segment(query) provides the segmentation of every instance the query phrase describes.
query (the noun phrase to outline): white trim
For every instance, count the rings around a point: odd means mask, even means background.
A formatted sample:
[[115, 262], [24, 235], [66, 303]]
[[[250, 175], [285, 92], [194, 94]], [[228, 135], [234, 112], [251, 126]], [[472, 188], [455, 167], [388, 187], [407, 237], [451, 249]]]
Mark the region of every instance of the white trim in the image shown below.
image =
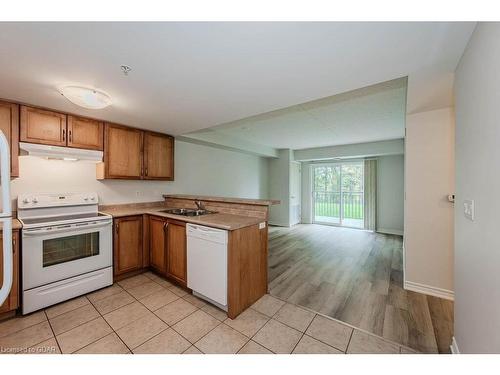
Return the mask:
[[460, 354], [459, 348], [456, 339], [454, 335], [452, 338], [452, 342], [450, 346], [451, 353], [454, 354]]
[[386, 234], [399, 235], [403, 236], [404, 234], [403, 230], [392, 229], [382, 228], [377, 228], [376, 232]]
[[291, 227], [289, 223], [282, 223], [270, 221], [268, 221], [268, 224], [273, 226], [286, 227]]
[[450, 300], [454, 300], [454, 292], [449, 290], [418, 283], [404, 280], [404, 289], [429, 295], [446, 299]]

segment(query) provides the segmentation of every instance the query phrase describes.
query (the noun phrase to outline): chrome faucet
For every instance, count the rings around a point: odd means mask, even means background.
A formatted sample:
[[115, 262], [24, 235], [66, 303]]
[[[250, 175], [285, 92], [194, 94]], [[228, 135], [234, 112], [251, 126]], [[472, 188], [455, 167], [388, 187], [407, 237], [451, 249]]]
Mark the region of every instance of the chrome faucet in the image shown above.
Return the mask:
[[197, 207], [198, 210], [205, 210], [205, 207], [202, 201], [198, 200], [196, 200], [195, 203]]

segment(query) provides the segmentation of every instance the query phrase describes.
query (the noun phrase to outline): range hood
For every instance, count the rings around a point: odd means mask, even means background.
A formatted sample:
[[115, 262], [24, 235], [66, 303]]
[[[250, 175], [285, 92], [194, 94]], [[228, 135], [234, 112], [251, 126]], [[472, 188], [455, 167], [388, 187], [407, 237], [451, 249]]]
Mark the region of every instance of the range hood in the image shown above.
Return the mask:
[[21, 142], [19, 145], [22, 151], [21, 155], [37, 156], [49, 159], [56, 159], [74, 161], [83, 160], [81, 161], [102, 162], [103, 158], [103, 152], [94, 150], [80, 149], [67, 147], [53, 146]]

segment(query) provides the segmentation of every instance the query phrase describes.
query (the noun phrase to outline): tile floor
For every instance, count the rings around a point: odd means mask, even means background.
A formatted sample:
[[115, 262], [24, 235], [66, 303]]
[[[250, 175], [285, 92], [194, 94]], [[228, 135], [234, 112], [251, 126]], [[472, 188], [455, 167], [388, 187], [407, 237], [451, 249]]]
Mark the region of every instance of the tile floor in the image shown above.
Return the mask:
[[226, 313], [149, 272], [117, 282], [112, 286], [23, 317], [17, 317], [0, 323], [0, 353], [83, 353], [88, 354], [111, 353], [158, 353], [181, 354], [221, 353], [258, 354], [283, 353], [312, 354], [375, 353], [415, 353], [412, 350], [376, 336], [270, 296], [266, 295], [234, 320], [228, 319]]

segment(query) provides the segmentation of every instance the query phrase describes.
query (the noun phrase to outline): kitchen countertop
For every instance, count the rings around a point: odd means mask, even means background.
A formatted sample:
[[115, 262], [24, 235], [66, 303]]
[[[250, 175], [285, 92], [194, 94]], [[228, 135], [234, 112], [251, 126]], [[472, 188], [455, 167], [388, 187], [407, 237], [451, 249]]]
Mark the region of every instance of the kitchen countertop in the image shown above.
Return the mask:
[[[13, 230], [17, 230], [22, 228], [22, 226], [21, 222], [17, 219], [13, 219], [12, 222], [12, 228]], [[3, 231], [3, 226], [0, 222], [0, 231]]]
[[211, 214], [195, 217], [188, 217], [160, 212], [158, 211], [169, 209], [169, 207], [163, 205], [144, 207], [123, 205], [123, 207], [116, 207], [108, 209], [104, 208], [99, 211], [109, 214], [115, 217], [120, 217], [147, 214], [164, 217], [180, 221], [212, 227], [227, 230], [234, 230], [246, 227], [260, 223], [264, 221], [262, 218], [250, 217], [230, 214], [220, 213]]
[[165, 198], [196, 200], [218, 202], [222, 202], [240, 204], [258, 205], [263, 206], [268, 206], [280, 204], [279, 200], [254, 199], [242, 198], [215, 197], [211, 196], [192, 195], [176, 194], [171, 195], [167, 194], [162, 196]]

